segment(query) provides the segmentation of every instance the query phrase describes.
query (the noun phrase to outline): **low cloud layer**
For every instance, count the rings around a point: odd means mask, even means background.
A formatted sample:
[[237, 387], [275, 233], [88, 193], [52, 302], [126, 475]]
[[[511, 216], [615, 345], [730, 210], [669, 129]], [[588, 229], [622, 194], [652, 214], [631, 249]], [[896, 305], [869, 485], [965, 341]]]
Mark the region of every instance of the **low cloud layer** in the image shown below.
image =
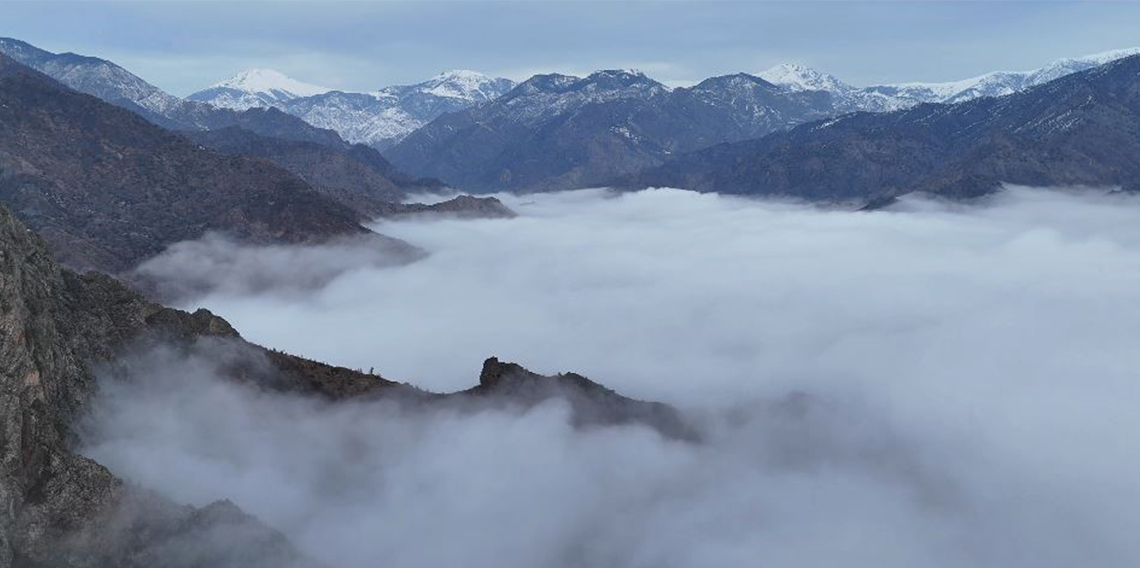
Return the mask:
[[139, 287], [153, 291], [157, 297], [174, 301], [197, 297], [209, 293], [243, 296], [272, 293], [279, 298], [291, 298], [320, 289], [339, 277], [357, 270], [372, 270], [404, 264], [419, 258], [423, 253], [406, 243], [380, 235], [365, 235], [305, 246], [273, 245], [261, 246], [238, 243], [222, 234], [210, 233], [198, 240], [178, 243], [140, 265], [130, 276]]
[[292, 537], [307, 552], [331, 565], [684, 566], [794, 565], [799, 566], [1128, 566], [1140, 562], [1132, 528], [1140, 522], [1140, 420], [1137, 416], [1140, 324], [1140, 200], [1130, 197], [1012, 189], [986, 203], [962, 207], [910, 198], [888, 212], [856, 213], [665, 190], [617, 196], [591, 191], [505, 199], [522, 217], [510, 220], [385, 223], [381, 230], [428, 249], [430, 257], [408, 266], [352, 270], [309, 292], [251, 294], [232, 286], [196, 301], [228, 318], [250, 340], [442, 391], [473, 385], [482, 358], [494, 354], [545, 372], [573, 369], [628, 395], [674, 403], [704, 428], [704, 444], [667, 441], [642, 428], [574, 430], [560, 404], [546, 404], [527, 413], [426, 414], [378, 403], [335, 407], [247, 390], [215, 379], [211, 360], [151, 353], [135, 362], [139, 381], [107, 384], [87, 452], [116, 472], [197, 505], [226, 496]]

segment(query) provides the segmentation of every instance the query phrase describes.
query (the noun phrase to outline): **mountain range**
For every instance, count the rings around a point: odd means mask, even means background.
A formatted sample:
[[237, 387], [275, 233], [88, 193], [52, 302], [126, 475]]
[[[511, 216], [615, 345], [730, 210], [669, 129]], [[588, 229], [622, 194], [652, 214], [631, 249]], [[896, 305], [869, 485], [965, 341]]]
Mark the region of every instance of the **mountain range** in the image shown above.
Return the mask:
[[774, 195], [815, 200], [860, 200], [878, 204], [899, 195], [918, 191], [954, 198], [970, 198], [993, 192], [1004, 183], [1037, 186], [1119, 187], [1127, 191], [1140, 191], [1140, 55], [1133, 55], [1005, 96], [977, 98], [954, 104], [927, 104], [888, 113], [856, 113], [807, 124], [763, 138], [717, 146], [676, 158], [659, 167], [636, 174], [622, 184], [627, 187], [667, 186], [724, 193]]
[[670, 155], [700, 149], [723, 141], [753, 138], [833, 113], [832, 95], [817, 91], [790, 92], [756, 77], [744, 74], [712, 78], [690, 88], [671, 89], [639, 72], [621, 70], [600, 71], [583, 78], [564, 75], [540, 75], [526, 81], [492, 102], [442, 116], [414, 133], [384, 153], [398, 168], [437, 178], [470, 191], [539, 191], [587, 187], [607, 182], [615, 176], [660, 164]]
[[837, 108], [848, 111], [862, 111], [877, 112], [898, 110], [924, 103], [955, 103], [982, 97], [1004, 96], [1051, 81], [1066, 75], [1086, 70], [1127, 56], [1140, 54], [1140, 47], [1103, 52], [1083, 57], [1060, 59], [1040, 68], [1021, 72], [999, 71], [961, 80], [945, 82], [917, 82], [877, 85], [866, 87], [855, 87], [833, 76], [802, 65], [786, 64], [776, 66], [758, 74], [762, 78], [793, 91], [818, 90], [829, 92], [837, 97]]
[[398, 168], [420, 175], [431, 176], [470, 191], [543, 191], [607, 185], [624, 176], [661, 166], [688, 153], [722, 144], [757, 139], [807, 122], [858, 112], [879, 112], [914, 108], [931, 102], [952, 103], [1015, 93], [1140, 51], [1122, 50], [1082, 58], [1062, 60], [1038, 70], [1021, 73], [994, 73], [955, 83], [909, 84], [854, 88], [831, 76], [800, 66], [782, 65], [755, 76], [744, 73], [707, 79], [693, 87], [671, 89], [637, 72], [605, 71], [582, 78], [555, 75], [535, 76], [496, 100], [440, 117], [412, 134], [384, 153]]
[[371, 93], [334, 91], [305, 84], [272, 70], [254, 70], [243, 72], [234, 77], [188, 96], [186, 100], [207, 103], [217, 107], [235, 110], [247, 110], [251, 108], [275, 108], [298, 117], [315, 126], [336, 131], [348, 142], [365, 144], [383, 150], [442, 114], [457, 111], [495, 99], [512, 88], [515, 82], [501, 78], [491, 78], [476, 72], [464, 70], [445, 72], [419, 84], [387, 87]]
[[[98, 269], [115, 274], [128, 269], [174, 243], [202, 236], [207, 231], [221, 231], [254, 243], [301, 242], [372, 233], [359, 224], [363, 215], [316, 190], [299, 177], [262, 159], [218, 154], [158, 126], [129, 111], [65, 87], [54, 80], [0, 54], [0, 201], [18, 214], [34, 230], [41, 233], [64, 262], [79, 269]], [[380, 239], [397, 249], [405, 246], [398, 241]]]
[[[182, 100], [167, 94], [106, 60], [69, 54], [52, 54], [16, 40], [0, 40], [0, 50], [76, 89], [137, 112], [157, 124], [190, 133], [201, 145], [226, 153], [242, 152], [270, 160], [353, 207], [362, 207], [361, 195], [377, 194], [392, 202], [400, 195], [448, 185], [469, 191], [543, 191], [632, 182], [634, 174], [646, 171], [646, 180], [700, 161], [688, 155], [728, 143], [743, 143], [811, 122], [858, 112], [895, 112], [934, 103], [951, 104], [1017, 93], [1140, 51], [1129, 49], [1058, 61], [1032, 71], [990, 73], [966, 80], [943, 83], [904, 83], [855, 88], [833, 76], [799, 65], [781, 65], [754, 75], [744, 73], [711, 78], [688, 88], [670, 88], [640, 73], [620, 70], [601, 71], [582, 78], [556, 74], [536, 76], [519, 84], [466, 71], [445, 73], [418, 85], [390, 87], [371, 93], [332, 92], [264, 69], [244, 73]], [[304, 153], [305, 143], [319, 144], [333, 150]], [[384, 156], [361, 150], [363, 145], [384, 149]]]
[[458, 200], [427, 206], [402, 203], [408, 194], [443, 190], [439, 180], [415, 178], [398, 171], [374, 148], [346, 143], [335, 132], [319, 129], [274, 109], [218, 110], [201, 103], [189, 103], [230, 118], [212, 129], [189, 129], [174, 133], [158, 125], [168, 123], [126, 97], [147, 93], [140, 101], [170, 97], [113, 64], [97, 58], [52, 54], [12, 40], [0, 40], [0, 52], [10, 52], [70, 83], [66, 85], [0, 53], [0, 201], [46, 238], [56, 255], [71, 268], [121, 274], [178, 241], [197, 238], [213, 230], [250, 243], [314, 242], [360, 234], [400, 257], [413, 258], [420, 253], [412, 246], [365, 230], [359, 223], [383, 216], [439, 213], [462, 216], [508, 216], [514, 214], [495, 199]]
[[181, 99], [165, 92], [110, 61], [71, 53], [56, 54], [35, 47], [22, 41], [9, 38], [0, 38], [0, 52], [18, 62], [53, 78], [74, 90], [91, 95], [139, 114], [158, 125], [171, 130], [206, 130], [236, 126], [264, 135], [294, 140], [315, 142], [331, 146], [346, 146], [345, 142], [333, 131], [312, 126], [304, 121], [275, 109], [253, 109], [243, 112], [217, 108], [211, 105]]

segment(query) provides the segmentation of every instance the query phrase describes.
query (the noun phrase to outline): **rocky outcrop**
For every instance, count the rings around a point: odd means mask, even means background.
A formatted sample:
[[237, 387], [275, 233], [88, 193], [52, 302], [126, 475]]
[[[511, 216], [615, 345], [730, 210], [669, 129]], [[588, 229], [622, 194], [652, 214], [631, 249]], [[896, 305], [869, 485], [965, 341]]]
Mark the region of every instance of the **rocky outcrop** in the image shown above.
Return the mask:
[[377, 216], [392, 219], [415, 217], [446, 217], [462, 219], [511, 219], [518, 215], [498, 199], [493, 197], [477, 197], [466, 195], [461, 195], [449, 200], [431, 204], [413, 203], [391, 203], [377, 209]]
[[493, 356], [484, 362], [478, 385], [450, 396], [468, 405], [472, 399], [516, 406], [530, 407], [547, 400], [558, 398], [570, 403], [572, 423], [580, 427], [639, 424], [649, 426], [670, 439], [697, 440], [696, 431], [684, 421], [677, 410], [666, 404], [633, 400], [619, 394], [576, 373], [566, 373], [550, 376], [536, 374], [515, 363], [502, 362]]

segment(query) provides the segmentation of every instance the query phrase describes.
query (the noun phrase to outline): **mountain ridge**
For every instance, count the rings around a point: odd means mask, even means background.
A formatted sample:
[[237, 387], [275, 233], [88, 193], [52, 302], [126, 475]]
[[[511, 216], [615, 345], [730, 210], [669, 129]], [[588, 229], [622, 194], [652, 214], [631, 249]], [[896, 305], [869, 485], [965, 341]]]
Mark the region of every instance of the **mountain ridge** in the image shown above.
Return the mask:
[[371, 93], [332, 90], [300, 96], [267, 94], [255, 89], [239, 89], [230, 84], [219, 84], [187, 96], [189, 100], [237, 110], [253, 108], [276, 108], [318, 127], [336, 131], [347, 141], [383, 149], [397, 142], [411, 132], [442, 114], [459, 110], [494, 99], [514, 86], [513, 80], [494, 78], [470, 70], [453, 70], [444, 72], [417, 84], [388, 86]]
[[97, 269], [118, 275], [176, 242], [198, 238], [208, 231], [222, 231], [250, 243], [298, 243], [350, 236], [374, 239], [378, 246], [412, 250], [406, 243], [374, 234], [359, 224], [359, 213], [315, 191], [298, 176], [265, 161], [239, 156], [221, 156], [151, 123], [135, 113], [66, 87], [49, 77], [0, 54], [0, 202], [12, 208], [33, 229], [41, 232], [64, 262], [80, 270]]
[[822, 90], [832, 93], [841, 99], [838, 106], [847, 111], [865, 111], [878, 112], [898, 110], [923, 103], [944, 103], [961, 102], [985, 96], [1001, 96], [1039, 85], [1066, 75], [1085, 70], [1128, 56], [1140, 54], [1140, 47], [1113, 50], [1077, 57], [1059, 59], [1040, 67], [1024, 71], [995, 71], [959, 80], [932, 82], [905, 82], [880, 84], [863, 87], [855, 87], [833, 76], [800, 64], [780, 64], [757, 74], [776, 84], [792, 90]]
[[1002, 97], [981, 97], [958, 103], [928, 103], [889, 113], [856, 113], [810, 123], [759, 139], [720, 145], [678, 157], [661, 166], [632, 176], [618, 184], [630, 188], [666, 186], [725, 193], [781, 196], [823, 200], [859, 200], [876, 202], [910, 192], [925, 192], [952, 198], [970, 198], [994, 192], [1004, 183], [1034, 186], [1119, 187], [1129, 191], [1140, 190], [1140, 62], [1140, 55], [1134, 55]]
[[331, 130], [315, 127], [300, 119], [275, 109], [252, 108], [244, 112], [216, 108], [203, 103], [184, 100], [165, 92], [111, 61], [95, 57], [52, 53], [22, 41], [10, 38], [0, 38], [0, 53], [51, 77], [70, 88], [96, 97], [109, 103], [132, 111], [158, 125], [171, 130], [207, 130], [232, 126], [239, 126], [263, 135], [302, 141], [316, 142], [333, 147], [347, 147], [347, 143]]
[[559, 190], [596, 185], [617, 176], [662, 163], [667, 156], [722, 142], [756, 137], [809, 119], [832, 115], [831, 94], [816, 91], [789, 93], [757, 77], [741, 74], [710, 78], [690, 88], [670, 88], [640, 73], [623, 70], [602, 70], [583, 77], [553, 74], [534, 76], [494, 101], [439, 117], [384, 153], [401, 170], [440, 179], [459, 189], [478, 192]]

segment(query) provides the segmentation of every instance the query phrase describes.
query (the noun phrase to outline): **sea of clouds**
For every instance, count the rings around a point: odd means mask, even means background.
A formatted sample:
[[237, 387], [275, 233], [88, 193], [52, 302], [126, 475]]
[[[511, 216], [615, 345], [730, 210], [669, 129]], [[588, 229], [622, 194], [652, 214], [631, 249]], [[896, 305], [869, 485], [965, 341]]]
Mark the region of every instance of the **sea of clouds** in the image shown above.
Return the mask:
[[[314, 248], [272, 253], [292, 264], [345, 267], [313, 286], [242, 285], [243, 273], [218, 272], [214, 292], [183, 301], [223, 315], [251, 341], [443, 392], [473, 386], [483, 359], [493, 354], [543, 373], [574, 370], [627, 395], [675, 404], [705, 433], [701, 443], [666, 440], [644, 427], [574, 430], [563, 404], [548, 403], [526, 413], [427, 413], [378, 402], [333, 406], [217, 380], [213, 360], [153, 354], [134, 363], [147, 380], [106, 385], [85, 452], [124, 477], [193, 505], [226, 497], [287, 534], [306, 552], [330, 566], [797, 566], [962, 567], [1134, 566], [1140, 563], [1140, 414], [1140, 199], [1125, 195], [1012, 188], [969, 206], [910, 197], [886, 211], [859, 212], [667, 190], [614, 194], [599, 190], [501, 198], [521, 215], [511, 220], [425, 220], [378, 224], [376, 229], [429, 251], [425, 259], [404, 266], [352, 262], [353, 249]], [[178, 263], [168, 262], [169, 277], [178, 278]]]

